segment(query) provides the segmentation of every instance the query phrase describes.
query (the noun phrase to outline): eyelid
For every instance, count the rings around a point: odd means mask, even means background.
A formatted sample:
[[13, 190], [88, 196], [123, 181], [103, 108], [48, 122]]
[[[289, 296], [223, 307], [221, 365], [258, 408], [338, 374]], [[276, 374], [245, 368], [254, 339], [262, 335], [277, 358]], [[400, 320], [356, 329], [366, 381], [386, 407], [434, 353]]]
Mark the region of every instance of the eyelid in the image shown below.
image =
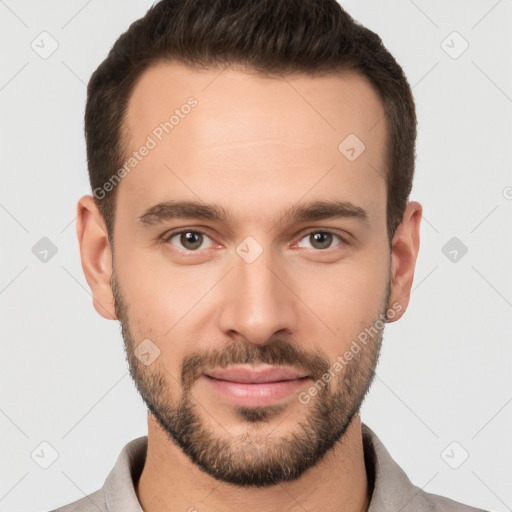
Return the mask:
[[[330, 228], [325, 228], [320, 227], [316, 228], [311, 228], [306, 231], [301, 233], [300, 238], [293, 244], [294, 246], [306, 237], [312, 234], [317, 233], [327, 233], [337, 237], [341, 240], [341, 244], [337, 245], [350, 245], [350, 237], [347, 233], [341, 234], [334, 229]], [[337, 246], [333, 246], [326, 249], [312, 249], [321, 252], [326, 252], [330, 250], [335, 248]], [[310, 247], [306, 249], [311, 249]]]
[[[213, 245], [219, 245], [208, 232], [209, 231], [204, 228], [184, 227], [186, 228], [178, 228], [171, 230], [165, 232], [159, 239], [163, 244], [170, 243], [170, 239], [178, 235], [189, 232], [197, 233], [202, 235], [210, 239]], [[183, 249], [178, 248], [181, 252], [196, 253], [207, 249], [199, 249], [193, 250], [182, 248]]]

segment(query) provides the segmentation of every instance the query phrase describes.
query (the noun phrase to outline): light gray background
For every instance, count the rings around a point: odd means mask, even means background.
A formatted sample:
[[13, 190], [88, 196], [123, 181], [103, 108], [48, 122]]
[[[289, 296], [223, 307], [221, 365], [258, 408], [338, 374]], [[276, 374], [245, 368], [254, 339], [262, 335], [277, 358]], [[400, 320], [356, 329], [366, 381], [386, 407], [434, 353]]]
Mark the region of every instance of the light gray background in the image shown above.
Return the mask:
[[[417, 486], [493, 512], [511, 510], [512, 504], [512, 363], [512, 332], [511, 221], [512, 215], [511, 128], [512, 111], [511, 34], [512, 6], [511, 0], [459, 1], [350, 1], [341, 2], [351, 15], [379, 34], [403, 67], [413, 88], [419, 120], [417, 172], [412, 197], [424, 205], [421, 248], [409, 310], [401, 321], [387, 326], [378, 373], [361, 415]], [[77, 198], [89, 192], [82, 126], [87, 81], [120, 33], [145, 12], [152, 2], [129, 0], [0, 0], [0, 132], [1, 161], [0, 216], [1, 227], [0, 274], [1, 347], [0, 369], [0, 511], [43, 511], [71, 502], [101, 487], [125, 442], [147, 433], [145, 408], [129, 377], [118, 323], [102, 319], [93, 309], [89, 289], [82, 273], [74, 223]], [[49, 469], [42, 469], [30, 456], [46, 440], [59, 454]], [[44, 264], [31, 251], [42, 237], [48, 237], [59, 251]], [[464, 243], [469, 252], [453, 263], [441, 249], [454, 236]], [[56, 51], [44, 60], [31, 47], [32, 41], [49, 51], [52, 41], [40, 32], [46, 31], [59, 43]], [[51, 452], [47, 447], [39, 462], [50, 462]], [[466, 450], [470, 457], [457, 469], [450, 468], [463, 458]], [[456, 59], [465, 39], [469, 48]]]

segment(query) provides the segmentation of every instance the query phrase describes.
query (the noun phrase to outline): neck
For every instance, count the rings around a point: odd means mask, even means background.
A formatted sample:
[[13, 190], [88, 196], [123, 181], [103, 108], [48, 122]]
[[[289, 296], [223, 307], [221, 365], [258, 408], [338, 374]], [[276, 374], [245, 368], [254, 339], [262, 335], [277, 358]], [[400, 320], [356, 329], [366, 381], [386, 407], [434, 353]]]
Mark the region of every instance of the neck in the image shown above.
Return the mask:
[[148, 414], [148, 448], [145, 464], [135, 490], [144, 512], [176, 511], [225, 512], [232, 510], [258, 512], [318, 510], [344, 512], [367, 512], [372, 491], [368, 484], [364, 458], [360, 416], [356, 414], [341, 440], [324, 457], [318, 464], [307, 471], [297, 480], [265, 488], [244, 488], [218, 481], [198, 468], [164, 432], [153, 416]]

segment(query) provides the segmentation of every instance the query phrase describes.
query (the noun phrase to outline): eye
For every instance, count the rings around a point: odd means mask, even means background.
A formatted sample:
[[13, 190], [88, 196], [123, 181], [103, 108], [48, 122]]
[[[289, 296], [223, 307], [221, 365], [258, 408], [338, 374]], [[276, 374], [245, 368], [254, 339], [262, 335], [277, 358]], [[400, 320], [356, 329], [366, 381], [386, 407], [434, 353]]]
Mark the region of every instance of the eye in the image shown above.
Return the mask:
[[331, 248], [334, 240], [337, 239], [343, 243], [345, 242], [341, 236], [328, 231], [312, 231], [300, 240], [306, 240], [310, 244], [305, 246], [314, 249], [318, 249], [323, 250]]
[[[164, 242], [174, 244], [172, 245], [182, 244], [178, 248], [190, 251], [196, 251], [199, 249], [205, 249], [212, 246], [212, 240], [203, 232], [191, 230], [182, 230], [182, 231], [170, 233], [164, 237]], [[210, 244], [205, 246], [203, 245], [205, 241], [207, 245], [209, 240]]]

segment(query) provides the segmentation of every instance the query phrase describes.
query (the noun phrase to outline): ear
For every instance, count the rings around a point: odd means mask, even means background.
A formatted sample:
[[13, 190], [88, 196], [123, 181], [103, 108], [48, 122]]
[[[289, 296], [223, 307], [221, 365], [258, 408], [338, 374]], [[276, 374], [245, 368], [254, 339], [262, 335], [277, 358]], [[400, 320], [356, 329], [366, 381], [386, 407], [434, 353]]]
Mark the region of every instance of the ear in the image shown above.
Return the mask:
[[112, 268], [112, 255], [106, 225], [102, 216], [95, 203], [92, 194], [81, 197], [77, 205], [77, 222], [76, 227], [81, 257], [81, 261], [84, 274], [92, 293], [94, 309], [104, 318], [113, 320], [117, 319], [114, 304], [114, 299], [111, 286]]
[[422, 215], [422, 207], [419, 203], [411, 201], [407, 203], [401, 224], [398, 227], [393, 238], [392, 244], [391, 261], [391, 285], [389, 304], [399, 304], [401, 308], [393, 318], [388, 320], [390, 323], [399, 319], [405, 312], [409, 303], [417, 256], [419, 251], [420, 239], [420, 226]]

